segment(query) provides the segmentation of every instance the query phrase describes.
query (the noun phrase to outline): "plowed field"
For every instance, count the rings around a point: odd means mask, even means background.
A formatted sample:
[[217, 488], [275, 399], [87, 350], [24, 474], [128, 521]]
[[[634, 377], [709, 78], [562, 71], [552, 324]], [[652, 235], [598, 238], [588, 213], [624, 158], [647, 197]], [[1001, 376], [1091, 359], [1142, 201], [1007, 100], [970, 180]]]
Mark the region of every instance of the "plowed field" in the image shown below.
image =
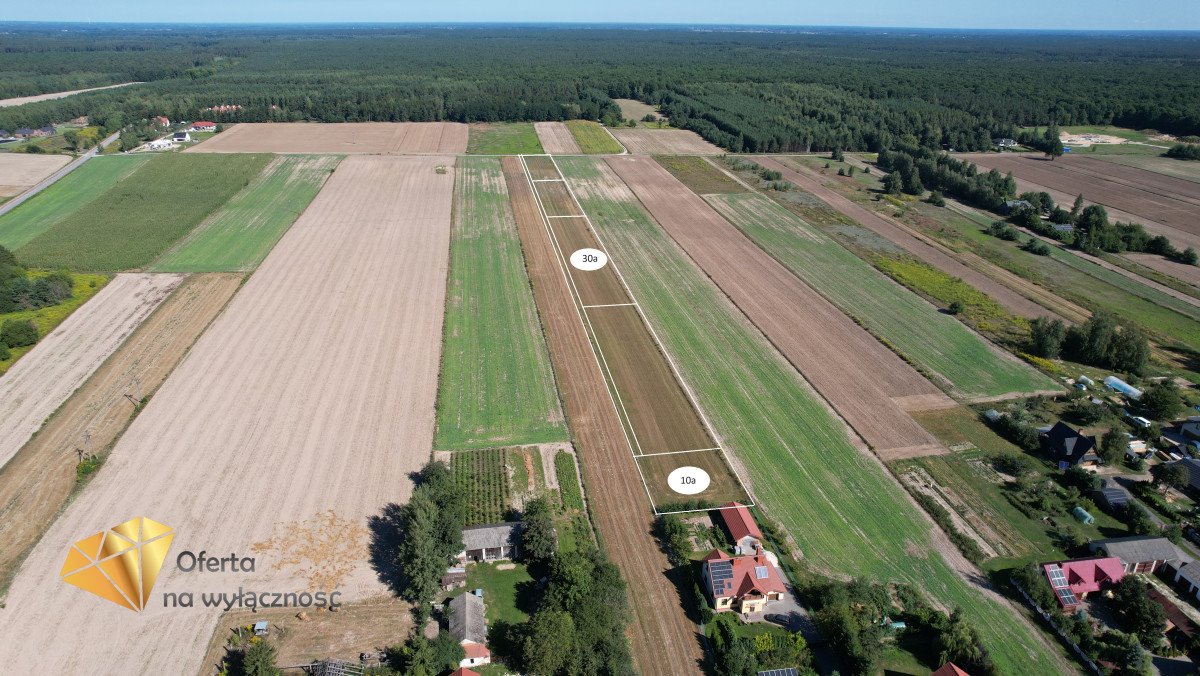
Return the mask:
[[64, 155], [42, 155], [22, 153], [2, 153], [0, 157], [0, 197], [14, 196], [39, 182], [69, 162], [71, 158]]
[[564, 122], [535, 122], [534, 126], [540, 142], [545, 152], [552, 154], [580, 154], [580, 148], [570, 130]]
[[[349, 157], [124, 434], [102, 471], [53, 525], [19, 571], [0, 616], [0, 635], [24, 637], [0, 644], [0, 658], [16, 672], [87, 673], [110, 670], [132, 673], [197, 673], [219, 611], [202, 608], [199, 592], [303, 591], [308, 583], [294, 567], [275, 569], [279, 554], [259, 554], [255, 573], [183, 573], [175, 566], [174, 555], [184, 550], [252, 554], [251, 545], [274, 536], [278, 520], [305, 520], [326, 510], [361, 526], [387, 502], [405, 502], [410, 492], [409, 474], [427, 461], [431, 447], [450, 232], [453, 171], [437, 174], [434, 166], [454, 164], [451, 158]], [[145, 610], [137, 614], [62, 583], [58, 573], [69, 544], [140, 514], [169, 525], [176, 531], [171, 554]], [[338, 585], [346, 602], [376, 594], [383, 589], [362, 553], [361, 560]], [[163, 593], [196, 591], [195, 608], [163, 608]], [[29, 632], [31, 626], [48, 627], [48, 632]]]
[[466, 152], [470, 130], [466, 124], [447, 122], [362, 122], [321, 124], [301, 123], [245, 123], [237, 124], [209, 139], [190, 148], [185, 152], [206, 153], [318, 153], [395, 155], [400, 154], [461, 154]]
[[643, 129], [615, 128], [611, 132], [626, 148], [630, 154], [659, 155], [657, 154], [680, 155], [696, 154], [701, 155], [718, 155], [726, 151], [708, 142], [692, 131], [676, 129]]

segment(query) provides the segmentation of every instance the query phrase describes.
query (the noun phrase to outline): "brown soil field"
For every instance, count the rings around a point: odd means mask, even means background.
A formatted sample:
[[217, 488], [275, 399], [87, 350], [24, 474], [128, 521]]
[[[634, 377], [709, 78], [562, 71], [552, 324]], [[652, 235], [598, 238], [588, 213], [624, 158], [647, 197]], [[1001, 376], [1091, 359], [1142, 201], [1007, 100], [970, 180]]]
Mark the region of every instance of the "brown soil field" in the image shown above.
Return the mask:
[[201, 143], [188, 148], [185, 152], [236, 153], [321, 153], [403, 155], [410, 154], [462, 154], [466, 152], [469, 130], [467, 124], [447, 122], [363, 122], [355, 123], [239, 123]]
[[583, 216], [582, 212], [572, 197], [564, 181], [541, 181], [535, 184], [536, 190], [547, 215], [552, 217], [561, 216]]
[[[666, 455], [638, 456], [637, 461], [645, 479], [649, 493], [659, 512], [681, 511], [672, 505], [698, 500], [713, 504], [723, 504], [734, 500], [747, 505], [748, 498], [745, 490], [732, 472], [721, 450], [717, 449]], [[685, 466], [697, 467], [706, 471], [711, 479], [710, 487], [695, 495], [688, 496], [678, 494], [668, 486], [668, 477], [672, 471]], [[682, 511], [695, 511], [690, 509]]]
[[25, 104], [63, 98], [77, 94], [108, 89], [124, 87], [134, 84], [140, 84], [140, 82], [131, 82], [92, 88], [59, 92], [31, 96], [10, 98], [0, 100], [0, 107], [4, 107], [17, 106]]
[[[631, 300], [612, 266], [608, 265], [597, 270], [583, 271], [569, 266], [568, 272], [573, 288], [583, 306], [604, 305], [629, 303]], [[569, 258], [572, 252], [584, 248], [601, 248], [593, 233], [587, 226], [587, 221], [581, 217], [549, 219], [554, 238], [564, 257]]]
[[276, 648], [276, 664], [283, 666], [308, 665], [314, 659], [338, 658], [357, 663], [361, 652], [377, 652], [404, 641], [412, 623], [411, 604], [388, 595], [341, 606], [337, 612], [309, 611], [305, 620], [298, 619], [294, 610], [279, 609], [230, 611], [222, 615], [214, 632], [197, 676], [212, 676], [219, 668], [225, 653], [225, 644], [236, 628], [264, 620], [270, 623], [270, 640]]
[[[1095, 202], [1131, 215], [1134, 221], [1143, 223], [1150, 232], [1158, 234], [1152, 225], [1160, 225], [1191, 235], [1191, 241], [1200, 236], [1200, 184], [1139, 169], [1082, 157], [1063, 157], [1051, 162], [1039, 155], [997, 154], [968, 154], [960, 157], [985, 169], [996, 169], [1002, 172], [1012, 171], [1018, 179], [1055, 190], [1070, 196], [1069, 205], [1076, 195], [1082, 194], [1087, 202]], [[1164, 232], [1167, 237], [1179, 243], [1178, 237]], [[1116, 221], [1117, 214], [1109, 214]]]
[[103, 453], [112, 445], [134, 415], [134, 401], [155, 392], [194, 342], [240, 286], [243, 275], [219, 273], [190, 276], [172, 293], [66, 402], [0, 472], [0, 590], [7, 585], [24, 555], [34, 546], [67, 501], [76, 484], [76, 466], [80, 453]]
[[107, 359], [184, 278], [180, 275], [121, 274], [40, 341], [34, 348], [0, 377], [0, 465], [7, 463], [42, 425], [45, 420]]
[[618, 401], [633, 433], [635, 451], [641, 454], [650, 454], [713, 448], [717, 445], [706, 431], [703, 423], [680, 386], [637, 310], [634, 306], [590, 308], [586, 310], [587, 319], [601, 352], [603, 364], [619, 396]]
[[1194, 286], [1200, 287], [1200, 267], [1175, 262], [1154, 254], [1136, 253], [1128, 252], [1121, 255], [1140, 264], [1163, 273]]
[[551, 154], [580, 154], [581, 150], [569, 129], [563, 122], [535, 122], [534, 127], [544, 151]]
[[71, 161], [72, 157], [65, 155], [32, 154], [24, 153], [0, 153], [0, 197], [8, 197], [17, 195], [36, 184]]
[[626, 148], [630, 154], [649, 155], [665, 154], [672, 155], [722, 155], [725, 151], [706, 141], [694, 132], [680, 129], [645, 129], [615, 128], [610, 131]]
[[[913, 233], [899, 224], [855, 203], [824, 184], [821, 178], [805, 170], [796, 168], [776, 159], [767, 157], [749, 158], [764, 167], [781, 172], [783, 178], [815, 196], [839, 212], [890, 241], [924, 262], [946, 273], [959, 278], [992, 298], [1011, 313], [1028, 318], [1043, 316], [1056, 317], [1054, 313], [1004, 284], [957, 259], [953, 253]], [[1031, 283], [1021, 282], [1020, 288], [1028, 294], [1039, 293]], [[1008, 276], [1020, 279], [1009, 272]]]
[[628, 585], [633, 617], [628, 635], [635, 661], [641, 673], [656, 675], [690, 675], [699, 671], [704, 655], [696, 626], [686, 615], [678, 582], [670, 576], [670, 566], [651, 534], [652, 519], [642, 478], [632, 459], [622, 424], [614, 409], [605, 379], [594, 357], [589, 338], [576, 309], [565, 276], [518, 158], [502, 159], [530, 277], [567, 416], [571, 428], [592, 513], [606, 552], [619, 567]]
[[551, 158], [547, 156], [532, 155], [528, 155], [523, 157], [528, 173], [535, 181], [546, 180], [552, 180], [557, 181], [561, 178], [557, 168]]
[[[277, 551], [256, 552], [251, 545], [275, 537], [279, 525], [327, 511], [359, 527], [337, 529], [359, 543], [351, 568], [335, 583], [345, 603], [377, 596], [385, 590], [367, 563], [366, 538], [353, 533], [388, 502], [406, 501], [411, 489], [409, 474], [430, 458], [449, 247], [454, 172], [436, 173], [435, 166], [453, 166], [452, 158], [357, 157], [348, 158], [175, 370], [121, 438], [102, 471], [54, 523], [18, 572], [0, 615], [0, 635], [25, 637], [0, 645], [0, 657], [12, 670], [63, 673], [93, 672], [97, 665], [120, 665], [119, 671], [137, 673], [196, 673], [220, 613], [212, 609], [163, 607], [166, 593], [305, 591], [313, 579], [297, 568], [277, 568], [284, 560]], [[81, 538], [142, 514], [172, 527], [177, 535], [146, 610], [136, 614], [63, 583], [58, 573], [69, 544]], [[257, 557], [256, 572], [182, 572], [173, 556], [185, 550]]]
[[855, 430], [885, 458], [891, 452], [910, 454], [937, 441], [907, 415], [894, 399], [914, 395], [940, 395], [940, 391], [896, 355], [758, 247], [652, 159], [641, 157], [612, 157], [607, 162], [640, 199], [650, 213], [692, 259], [752, 321]]

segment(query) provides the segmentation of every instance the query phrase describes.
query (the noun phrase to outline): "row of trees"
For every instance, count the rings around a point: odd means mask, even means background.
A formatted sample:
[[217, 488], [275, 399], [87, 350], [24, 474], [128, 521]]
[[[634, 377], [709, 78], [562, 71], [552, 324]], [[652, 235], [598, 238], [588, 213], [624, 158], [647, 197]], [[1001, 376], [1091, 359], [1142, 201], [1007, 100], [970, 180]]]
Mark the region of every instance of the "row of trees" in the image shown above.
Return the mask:
[[[59, 304], [72, 297], [74, 282], [69, 272], [59, 271], [31, 278], [29, 271], [22, 266], [12, 252], [0, 245], [0, 314], [43, 308]], [[35, 344], [40, 336], [36, 327], [30, 320], [9, 318], [0, 325], [0, 361], [11, 358], [11, 348], [23, 347]]]
[[1119, 325], [1111, 314], [1098, 312], [1082, 324], [1067, 327], [1062, 320], [1040, 317], [1031, 321], [1028, 353], [1048, 359], [1064, 357], [1078, 362], [1135, 374], [1142, 374], [1150, 357], [1150, 349], [1147, 337], [1136, 327]]
[[883, 169], [892, 173], [884, 181], [885, 190], [897, 194], [901, 192], [919, 196], [926, 190], [936, 190], [940, 194], [954, 197], [973, 206], [992, 211], [1000, 210], [1005, 202], [1012, 199], [1016, 192], [1016, 182], [1012, 174], [1002, 175], [994, 169], [980, 174], [974, 164], [956, 159], [939, 150], [921, 146], [906, 144], [879, 151], [877, 164]]

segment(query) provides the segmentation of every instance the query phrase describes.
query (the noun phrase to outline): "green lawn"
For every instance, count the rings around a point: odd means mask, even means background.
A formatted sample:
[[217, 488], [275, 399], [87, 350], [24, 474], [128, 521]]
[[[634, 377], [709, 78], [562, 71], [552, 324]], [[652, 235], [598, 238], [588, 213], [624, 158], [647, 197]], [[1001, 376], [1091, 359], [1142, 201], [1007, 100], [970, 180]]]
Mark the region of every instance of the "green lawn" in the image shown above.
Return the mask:
[[[23, 320], [32, 321], [37, 328], [39, 340], [45, 336], [104, 287], [110, 279], [106, 275], [84, 274], [73, 274], [73, 282], [72, 297], [59, 304], [34, 310], [24, 310], [10, 313], [0, 314], [0, 325], [6, 320]], [[17, 360], [37, 345], [11, 348], [9, 360], [0, 360], [0, 375], [4, 374]], [[31, 278], [45, 273], [33, 272]]]
[[930, 547], [930, 524], [879, 462], [851, 445], [842, 422], [836, 420], [786, 361], [737, 312], [709, 280], [691, 264], [635, 200], [604, 199], [604, 192], [587, 186], [619, 186], [619, 179], [606, 167], [585, 158], [566, 158], [560, 162], [565, 175], [581, 190], [582, 204], [601, 234], [651, 322], [722, 439], [741, 464], [761, 506], [790, 533], [814, 569], [879, 580], [909, 582], [948, 606], [960, 606], [980, 631], [997, 665], [1009, 673], [1059, 673], [1059, 656], [1046, 648], [1029, 624], [1019, 620], [1012, 610], [986, 599], [958, 575]]
[[568, 120], [566, 124], [584, 154], [618, 154], [622, 152], [622, 147], [603, 126], [596, 122], [584, 120]]
[[290, 155], [276, 157], [261, 174], [208, 218], [188, 236], [155, 263], [151, 269], [161, 272], [207, 272], [252, 270], [258, 265], [312, 200], [341, 160], [340, 156], [318, 155], [310, 156]]
[[820, 293], [923, 370], [940, 375], [959, 394], [969, 397], [992, 396], [1057, 388], [1055, 383], [1025, 364], [1006, 357], [950, 315], [945, 314], [910, 291], [892, 281], [857, 256], [770, 199], [758, 193], [706, 196], [710, 204], [756, 243]]
[[55, 223], [69, 216], [128, 176], [150, 159], [150, 155], [96, 157], [89, 160], [44, 190], [0, 218], [0, 245], [14, 250], [24, 245], [48, 229]]
[[27, 266], [104, 272], [141, 268], [152, 262], [164, 251], [255, 179], [271, 159], [271, 155], [241, 154], [188, 154], [171, 153], [156, 155], [81, 209], [58, 220], [15, 252]]
[[567, 437], [548, 354], [529, 283], [499, 159], [463, 157], [457, 164], [454, 216], [444, 330], [444, 344], [437, 412], [436, 448], [471, 448], [565, 441]]
[[532, 122], [500, 122], [498, 123], [478, 123], [470, 125], [467, 154], [492, 155], [540, 154], [544, 152]]

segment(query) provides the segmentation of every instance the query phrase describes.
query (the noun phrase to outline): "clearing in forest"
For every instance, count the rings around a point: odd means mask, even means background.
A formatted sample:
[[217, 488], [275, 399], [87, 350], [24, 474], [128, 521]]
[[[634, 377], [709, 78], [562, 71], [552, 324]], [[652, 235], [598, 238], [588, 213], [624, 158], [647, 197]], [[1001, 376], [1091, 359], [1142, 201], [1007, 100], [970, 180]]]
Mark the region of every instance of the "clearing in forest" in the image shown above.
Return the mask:
[[1055, 383], [1029, 366], [1005, 354], [955, 319], [895, 282], [787, 210], [761, 194], [747, 193], [738, 195], [711, 195], [705, 198], [721, 214], [786, 267], [910, 361], [950, 387], [956, 395], [969, 398], [1058, 389]]
[[470, 448], [565, 441], [567, 437], [550, 362], [535, 306], [499, 158], [461, 158], [456, 166], [455, 213], [452, 233], [435, 448]]
[[495, 123], [474, 123], [469, 125], [469, 138], [466, 151], [468, 154], [491, 155], [541, 154], [543, 149], [533, 122], [497, 122]]
[[22, 204], [0, 217], [0, 244], [14, 251], [39, 235], [56, 223], [71, 215], [88, 203], [106, 192], [152, 158], [150, 154], [92, 158]]
[[[749, 478], [767, 513], [793, 537], [806, 561], [817, 570], [914, 584], [942, 605], [960, 607], [981, 633], [988, 650], [1001, 670], [1028, 673], [1061, 673], [1064, 664], [1056, 652], [1008, 602], [965, 581], [955, 567], [963, 566], [973, 571], [874, 457], [852, 445], [842, 424], [800, 376], [654, 222], [610, 168], [583, 158], [569, 158], [561, 165], [574, 186], [606, 185], [602, 195], [580, 189], [581, 201], [615, 257], [624, 263], [622, 270], [648, 316], [722, 438]], [[618, 203], [612, 198], [624, 192], [627, 197]]]
[[277, 156], [249, 185], [235, 195], [153, 265], [151, 270], [165, 272], [214, 272], [251, 270], [258, 265], [313, 199], [341, 160], [341, 156], [319, 155]]
[[239, 191], [248, 186], [272, 159], [270, 155], [209, 156], [173, 153], [157, 155], [81, 209], [59, 220], [17, 250], [18, 258], [27, 266], [102, 272], [128, 270], [146, 266]]

